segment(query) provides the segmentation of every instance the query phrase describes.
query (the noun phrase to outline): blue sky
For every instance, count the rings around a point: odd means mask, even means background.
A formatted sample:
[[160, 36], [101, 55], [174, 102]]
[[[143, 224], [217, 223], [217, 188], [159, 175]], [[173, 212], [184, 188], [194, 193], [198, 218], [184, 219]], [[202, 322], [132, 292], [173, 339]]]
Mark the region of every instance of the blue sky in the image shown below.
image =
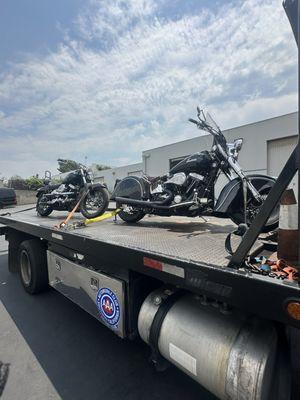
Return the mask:
[[215, 1], [211, 0], [46, 0], [1, 0], [0, 25], [1, 44], [0, 53], [0, 177], [17, 174], [25, 177], [49, 169], [55, 172], [58, 157], [72, 158], [82, 162], [86, 155], [89, 163], [96, 162], [115, 166], [139, 161], [143, 150], [196, 136], [198, 132], [186, 120], [194, 115], [197, 104], [208, 108], [223, 129], [297, 110], [297, 49], [280, 0]]

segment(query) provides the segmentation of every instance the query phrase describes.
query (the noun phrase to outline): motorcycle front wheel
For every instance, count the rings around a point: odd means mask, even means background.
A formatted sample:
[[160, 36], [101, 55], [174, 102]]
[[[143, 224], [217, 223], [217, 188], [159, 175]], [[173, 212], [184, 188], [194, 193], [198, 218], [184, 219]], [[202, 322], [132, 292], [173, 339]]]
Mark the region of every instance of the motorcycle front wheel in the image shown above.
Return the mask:
[[49, 216], [53, 210], [53, 208], [47, 204], [47, 200], [46, 196], [42, 194], [42, 195], [39, 196], [37, 200], [36, 210], [39, 215], [43, 217]]
[[88, 219], [95, 218], [103, 214], [106, 210], [108, 206], [109, 202], [109, 194], [106, 188], [100, 187], [96, 187], [90, 189], [88, 193], [84, 198], [81, 203], [80, 207], [80, 211], [84, 217]]
[[[279, 205], [280, 204], [276, 205], [262, 230], [264, 233], [273, 231], [278, 227], [279, 217]], [[248, 226], [252, 223], [259, 211], [261, 204], [257, 204], [256, 200], [254, 198], [250, 198], [247, 203], [247, 209], [246, 222]], [[245, 222], [244, 207], [243, 202], [241, 197], [240, 203], [236, 210], [230, 216], [231, 220], [238, 225]], [[267, 197], [271, 187], [266, 189], [261, 191], [258, 190], [264, 202]]]

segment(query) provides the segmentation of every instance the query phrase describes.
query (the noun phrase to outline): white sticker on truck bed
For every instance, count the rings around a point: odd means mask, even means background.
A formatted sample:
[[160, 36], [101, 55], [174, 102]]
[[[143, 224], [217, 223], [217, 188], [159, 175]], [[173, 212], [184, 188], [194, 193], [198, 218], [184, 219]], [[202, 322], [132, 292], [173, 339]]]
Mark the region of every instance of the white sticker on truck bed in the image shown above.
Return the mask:
[[56, 239], [63, 240], [63, 236], [59, 234], [53, 233], [52, 232], [52, 237]]
[[184, 269], [180, 267], [177, 266], [164, 263], [163, 264], [162, 271], [164, 272], [178, 276], [182, 278], [184, 278]]
[[169, 350], [170, 358], [174, 361], [192, 374], [196, 376], [197, 376], [197, 360], [189, 354], [172, 343], [170, 343], [169, 346]]

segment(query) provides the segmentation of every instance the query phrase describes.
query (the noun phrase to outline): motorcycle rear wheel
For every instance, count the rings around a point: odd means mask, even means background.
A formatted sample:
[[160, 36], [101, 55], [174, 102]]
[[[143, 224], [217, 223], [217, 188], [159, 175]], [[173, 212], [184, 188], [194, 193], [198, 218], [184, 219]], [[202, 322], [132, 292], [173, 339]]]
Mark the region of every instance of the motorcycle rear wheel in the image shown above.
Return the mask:
[[106, 210], [108, 206], [109, 202], [109, 194], [106, 188], [100, 187], [92, 188], [82, 201], [80, 205], [80, 211], [83, 216], [88, 219], [95, 218], [103, 214]]
[[137, 222], [141, 220], [145, 215], [145, 213], [141, 210], [132, 208], [127, 206], [126, 209], [122, 209], [118, 214], [119, 217], [125, 222], [129, 224], [132, 224]]

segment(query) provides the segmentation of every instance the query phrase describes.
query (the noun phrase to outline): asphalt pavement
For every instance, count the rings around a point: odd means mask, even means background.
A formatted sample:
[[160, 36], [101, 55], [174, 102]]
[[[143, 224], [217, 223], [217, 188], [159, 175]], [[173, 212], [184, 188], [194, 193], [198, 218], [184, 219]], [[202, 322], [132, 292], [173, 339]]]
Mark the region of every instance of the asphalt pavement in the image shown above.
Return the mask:
[[84, 311], [63, 296], [52, 289], [38, 296], [31, 296], [23, 290], [17, 274], [9, 274], [7, 267], [7, 245], [0, 236], [0, 400], [52, 400], [61, 399], [65, 400], [98, 399], [112, 400], [116, 399], [145, 400], [168, 399], [177, 400], [215, 400], [213, 396], [182, 372], [171, 366], [168, 370], [158, 373], [149, 361], [149, 348], [143, 343], [139, 341], [130, 342], [119, 338]]

